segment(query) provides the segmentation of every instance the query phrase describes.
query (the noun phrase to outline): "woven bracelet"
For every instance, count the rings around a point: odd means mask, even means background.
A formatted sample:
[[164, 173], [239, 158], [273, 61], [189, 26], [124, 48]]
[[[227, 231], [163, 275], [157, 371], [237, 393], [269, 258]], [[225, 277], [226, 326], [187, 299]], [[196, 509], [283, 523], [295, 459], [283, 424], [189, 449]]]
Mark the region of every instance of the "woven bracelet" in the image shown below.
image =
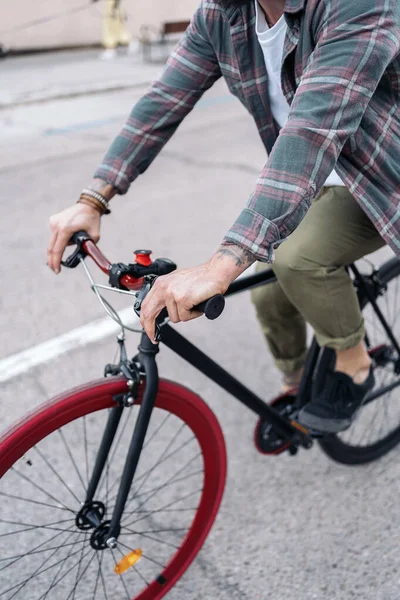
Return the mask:
[[103, 206], [104, 210], [104, 214], [110, 214], [109, 204], [107, 200], [103, 195], [96, 191], [89, 188], [84, 188], [81, 193], [81, 197], [84, 196], [88, 196], [95, 199], [96, 200]]

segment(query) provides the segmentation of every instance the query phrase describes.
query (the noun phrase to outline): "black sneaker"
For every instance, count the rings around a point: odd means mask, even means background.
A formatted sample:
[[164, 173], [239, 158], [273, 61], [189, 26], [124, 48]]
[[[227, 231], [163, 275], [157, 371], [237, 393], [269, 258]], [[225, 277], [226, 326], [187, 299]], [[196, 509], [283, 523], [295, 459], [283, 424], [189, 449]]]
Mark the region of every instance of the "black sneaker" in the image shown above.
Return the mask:
[[358, 410], [362, 405], [369, 391], [374, 387], [375, 383], [372, 367], [371, 365], [367, 379], [361, 384], [356, 384], [351, 377], [341, 372], [329, 371], [327, 372], [324, 385], [322, 389], [311, 402], [307, 405], [299, 412], [298, 419], [299, 423], [310, 429], [320, 432], [327, 433], [337, 433], [346, 429], [352, 424]]

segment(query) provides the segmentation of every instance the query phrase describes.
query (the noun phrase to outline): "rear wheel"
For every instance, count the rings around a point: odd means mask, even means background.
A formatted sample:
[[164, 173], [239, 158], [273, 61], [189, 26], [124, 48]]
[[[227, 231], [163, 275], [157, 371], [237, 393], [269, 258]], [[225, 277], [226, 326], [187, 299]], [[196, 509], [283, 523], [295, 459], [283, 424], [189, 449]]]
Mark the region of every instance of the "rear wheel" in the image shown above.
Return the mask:
[[[360, 296], [360, 302], [365, 320], [366, 334], [370, 354], [373, 361], [376, 384], [372, 394], [377, 397], [363, 406], [354, 422], [349, 429], [339, 434], [323, 437], [319, 443], [328, 456], [343, 464], [361, 464], [370, 462], [380, 458], [396, 446], [400, 441], [400, 358], [365, 294]], [[395, 339], [400, 341], [400, 260], [394, 257], [380, 268], [378, 274], [379, 281], [387, 287], [386, 292], [377, 298], [377, 303], [394, 335]]]
[[[94, 549], [96, 527], [88, 525], [82, 515], [82, 505], [101, 436], [110, 410], [115, 404], [114, 396], [127, 392], [126, 380], [112, 379], [73, 391], [46, 404], [0, 438], [0, 596], [2, 600], [29, 598], [35, 600], [62, 598], [66, 600], [109, 600], [116, 598], [131, 600], [156, 600], [162, 598], [184, 573], [199, 551], [215, 519], [222, 498], [226, 474], [226, 451], [221, 429], [213, 413], [200, 398], [185, 388], [162, 380], [137, 471], [121, 523], [121, 531], [116, 549]], [[139, 407], [125, 409], [95, 499], [94, 508], [101, 524], [110, 519], [115, 501], [124, 461]], [[120, 572], [115, 574], [116, 564]]]

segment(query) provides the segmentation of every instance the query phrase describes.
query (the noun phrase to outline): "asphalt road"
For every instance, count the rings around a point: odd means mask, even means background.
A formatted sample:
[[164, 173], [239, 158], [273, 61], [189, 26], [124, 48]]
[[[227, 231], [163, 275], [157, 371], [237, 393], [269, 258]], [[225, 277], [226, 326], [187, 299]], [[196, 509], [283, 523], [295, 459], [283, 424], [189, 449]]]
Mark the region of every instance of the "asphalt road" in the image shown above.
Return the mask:
[[[159, 358], [161, 375], [187, 385], [201, 395], [214, 410], [225, 432], [229, 461], [229, 473], [223, 504], [214, 527], [199, 557], [168, 597], [172, 600], [287, 600], [329, 600], [400, 600], [400, 531], [398, 501], [400, 449], [366, 467], [346, 467], [330, 461], [316, 445], [310, 452], [301, 451], [297, 457], [266, 458], [257, 452], [252, 442], [256, 417], [165, 348]], [[0, 318], [0, 360], [101, 318], [103, 314], [82, 272], [74, 271], [55, 277], [45, 266], [49, 216], [75, 201], [141, 90], [49, 102], [0, 112], [0, 178], [2, 258], [0, 268], [2, 286]], [[208, 258], [244, 205], [265, 158], [254, 123], [220, 83], [200, 103], [148, 171], [134, 185], [128, 195], [114, 200], [112, 216], [105, 219], [101, 247], [112, 261], [130, 261], [134, 248], [149, 247], [156, 256], [168, 256], [183, 266], [192, 266]], [[280, 384], [267, 352], [247, 293], [231, 299], [222, 318], [212, 324], [201, 318], [178, 329], [264, 398], [272, 398]], [[102, 375], [103, 365], [114, 357], [115, 339], [109, 336], [94, 344], [77, 348], [1, 384], [1, 429], [58, 392]], [[133, 353], [139, 339], [134, 333], [127, 344]], [[64, 600], [63, 590], [52, 592], [51, 600]], [[117, 302], [119, 309], [130, 304]]]

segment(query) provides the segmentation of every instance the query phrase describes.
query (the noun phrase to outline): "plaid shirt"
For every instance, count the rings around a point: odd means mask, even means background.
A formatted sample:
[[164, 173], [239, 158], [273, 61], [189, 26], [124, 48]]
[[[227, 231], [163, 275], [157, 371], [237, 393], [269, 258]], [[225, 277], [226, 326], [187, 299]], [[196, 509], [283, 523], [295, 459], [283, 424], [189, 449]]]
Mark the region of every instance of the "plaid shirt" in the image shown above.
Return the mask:
[[388, 244], [400, 255], [400, 0], [286, 0], [285, 13], [288, 29], [284, 47], [281, 76], [283, 92], [290, 106], [289, 122], [280, 130], [271, 113], [268, 92], [268, 79], [263, 55], [255, 30], [255, 7], [252, 2], [239, 8], [223, 10], [216, 1], [203, 0], [185, 35], [171, 55], [161, 77], [135, 106], [127, 122], [109, 150], [95, 175], [116, 187], [119, 193], [124, 194], [133, 180], [146, 169], [202, 95], [220, 76], [224, 77], [232, 93], [239, 98], [254, 118], [269, 156], [254, 191], [243, 210], [225, 237], [224, 243], [234, 243], [250, 251], [258, 261], [272, 261], [274, 249], [295, 229], [305, 215], [312, 201], [334, 168]]

